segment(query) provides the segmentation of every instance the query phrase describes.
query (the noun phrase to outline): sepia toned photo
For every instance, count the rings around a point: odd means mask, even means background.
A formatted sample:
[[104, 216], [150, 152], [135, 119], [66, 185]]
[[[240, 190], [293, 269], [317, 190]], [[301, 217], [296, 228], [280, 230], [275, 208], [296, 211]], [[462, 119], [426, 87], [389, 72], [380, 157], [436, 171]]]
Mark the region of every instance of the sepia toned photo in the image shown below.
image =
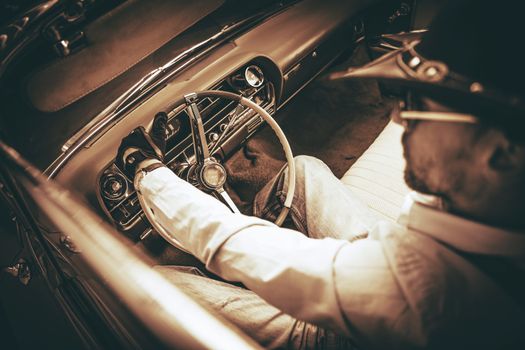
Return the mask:
[[525, 349], [525, 57], [521, 48], [525, 32], [521, 1], [443, 0], [0, 0], [0, 349], [357, 349]]

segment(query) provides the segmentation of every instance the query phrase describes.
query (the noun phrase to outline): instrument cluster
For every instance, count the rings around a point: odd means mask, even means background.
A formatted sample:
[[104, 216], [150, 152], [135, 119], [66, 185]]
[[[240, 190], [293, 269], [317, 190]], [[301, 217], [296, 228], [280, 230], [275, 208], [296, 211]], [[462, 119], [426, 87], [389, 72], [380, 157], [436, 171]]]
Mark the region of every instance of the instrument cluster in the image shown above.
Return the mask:
[[[209, 149], [213, 157], [221, 161], [225, 160], [245, 142], [263, 123], [262, 118], [250, 109], [245, 109], [236, 102], [220, 98], [212, 98], [208, 97], [198, 100], [197, 105], [200, 112]], [[103, 209], [120, 231], [135, 241], [146, 239], [153, 231], [141, 208], [131, 180], [112, 162], [98, 176], [99, 201]], [[275, 112], [275, 91], [273, 83], [267, 79], [262, 68], [256, 64], [250, 63], [245, 65], [226, 78], [210, 88], [210, 90], [219, 90], [241, 94], [255, 102], [271, 114]], [[194, 159], [189, 115], [183, 105], [169, 111], [166, 138], [167, 143], [165, 160], [168, 167], [176, 173], [180, 172], [181, 167], [192, 163]]]

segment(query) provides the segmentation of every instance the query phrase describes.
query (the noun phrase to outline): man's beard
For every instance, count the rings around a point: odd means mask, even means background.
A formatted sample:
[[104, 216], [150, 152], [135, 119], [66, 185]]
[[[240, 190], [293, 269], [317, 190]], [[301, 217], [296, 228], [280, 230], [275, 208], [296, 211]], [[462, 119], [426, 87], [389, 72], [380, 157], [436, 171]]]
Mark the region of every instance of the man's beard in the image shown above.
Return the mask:
[[426, 183], [419, 177], [416, 174], [414, 170], [410, 166], [408, 162], [407, 163], [404, 172], [404, 179], [406, 183], [409, 187], [415, 191], [425, 194], [434, 194], [430, 189]]
[[422, 174], [417, 175], [417, 172], [412, 165], [413, 161], [410, 156], [410, 149], [408, 146], [408, 132], [404, 132], [402, 138], [402, 142], [405, 161], [404, 178], [405, 181], [408, 186], [415, 191], [425, 194], [433, 194], [428, 186], [424, 181], [425, 176]]

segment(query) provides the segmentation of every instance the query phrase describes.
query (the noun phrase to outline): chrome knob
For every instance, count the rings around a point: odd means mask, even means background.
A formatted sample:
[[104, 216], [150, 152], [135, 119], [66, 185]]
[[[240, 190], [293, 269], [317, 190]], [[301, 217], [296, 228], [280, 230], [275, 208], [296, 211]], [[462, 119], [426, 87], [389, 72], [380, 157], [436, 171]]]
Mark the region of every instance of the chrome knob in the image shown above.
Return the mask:
[[216, 142], [219, 138], [219, 134], [215, 133], [216, 132], [212, 132], [208, 134], [209, 141], [214, 142]]

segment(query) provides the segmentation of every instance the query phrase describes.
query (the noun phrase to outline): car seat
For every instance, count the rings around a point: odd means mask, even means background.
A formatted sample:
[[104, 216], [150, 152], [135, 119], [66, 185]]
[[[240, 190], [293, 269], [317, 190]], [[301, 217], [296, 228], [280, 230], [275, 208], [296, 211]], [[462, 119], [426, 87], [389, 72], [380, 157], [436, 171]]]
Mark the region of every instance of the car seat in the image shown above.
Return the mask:
[[394, 121], [390, 121], [381, 133], [363, 154], [342, 177], [341, 181], [352, 190], [353, 193], [357, 196], [382, 218], [392, 222], [396, 221], [400, 213], [405, 197], [410, 191], [404, 180], [404, 171], [405, 163], [401, 141], [401, 136], [403, 132], [403, 127]]

